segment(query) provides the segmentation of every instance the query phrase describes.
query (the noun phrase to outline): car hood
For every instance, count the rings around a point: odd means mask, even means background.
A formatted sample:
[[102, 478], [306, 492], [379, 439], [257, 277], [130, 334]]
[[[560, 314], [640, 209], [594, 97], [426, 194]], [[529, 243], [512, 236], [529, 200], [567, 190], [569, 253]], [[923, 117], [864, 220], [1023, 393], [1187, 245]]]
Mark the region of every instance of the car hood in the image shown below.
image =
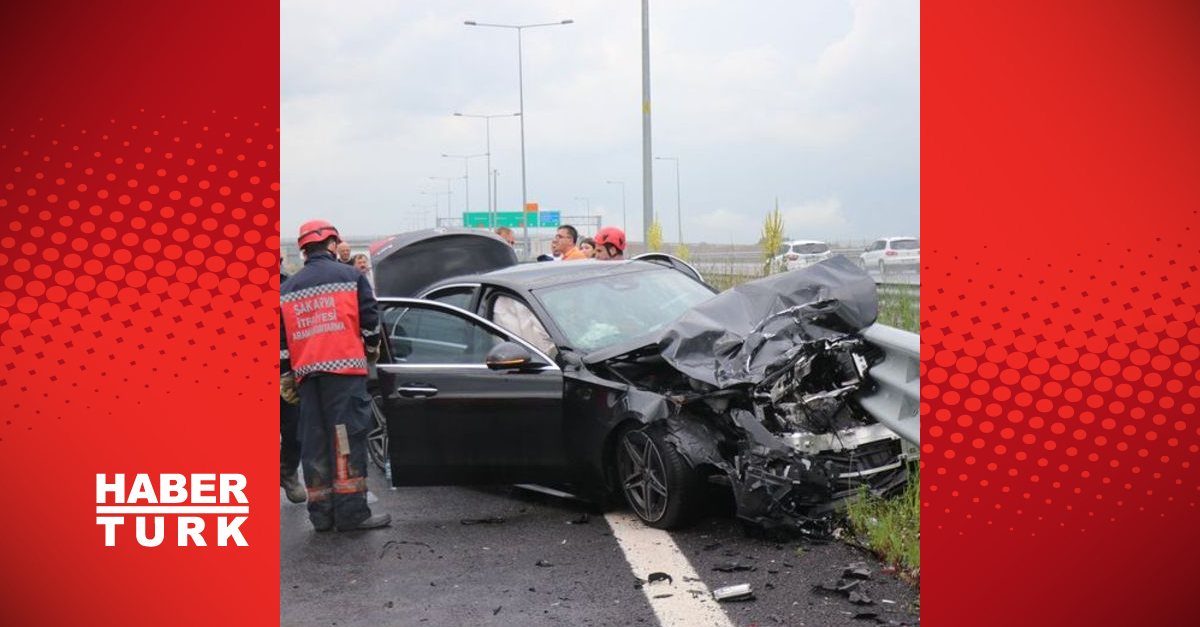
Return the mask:
[[586, 356], [585, 362], [594, 363], [633, 354], [659, 353], [670, 366], [693, 379], [718, 388], [760, 384], [770, 375], [792, 362], [805, 346], [815, 341], [835, 339], [863, 330], [875, 321], [878, 311], [876, 288], [872, 278], [851, 261], [839, 256], [801, 269], [774, 275], [738, 286], [721, 293], [686, 312], [655, 336]]
[[414, 297], [427, 287], [451, 277], [484, 273], [518, 264], [517, 255], [511, 246], [497, 235], [484, 231], [459, 228], [437, 228], [399, 234], [375, 243], [371, 248], [371, 263], [373, 268], [376, 293], [378, 297]]

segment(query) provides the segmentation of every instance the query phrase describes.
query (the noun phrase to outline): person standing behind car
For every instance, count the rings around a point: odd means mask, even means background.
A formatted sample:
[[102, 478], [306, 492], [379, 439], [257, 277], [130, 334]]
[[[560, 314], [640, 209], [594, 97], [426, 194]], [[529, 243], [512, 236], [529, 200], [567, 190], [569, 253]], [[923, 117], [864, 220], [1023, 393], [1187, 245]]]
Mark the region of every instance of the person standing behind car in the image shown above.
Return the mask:
[[590, 259], [594, 258], [596, 253], [596, 246], [595, 242], [592, 238], [584, 237], [579, 243], [578, 249], [583, 253], [585, 258]]
[[[297, 407], [285, 400], [281, 393], [279, 410], [280, 420], [280, 485], [284, 490], [289, 501], [293, 503], [303, 503], [306, 499], [306, 492], [299, 480], [298, 472], [301, 460], [301, 445], [298, 439], [298, 424], [299, 416]], [[280, 278], [281, 288], [289, 277], [281, 272]], [[281, 350], [281, 359], [286, 358], [285, 351]]]
[[353, 265], [352, 253], [351, 246], [347, 243], [343, 241], [338, 244], [336, 249], [337, 259], [341, 263], [349, 265]]
[[572, 225], [563, 225], [557, 229], [555, 238], [551, 242], [552, 251], [561, 261], [578, 260], [582, 260], [588, 258], [576, 246], [578, 239], [578, 232]]
[[338, 262], [333, 254], [342, 238], [331, 223], [315, 219], [301, 226], [297, 243], [306, 257], [304, 267], [281, 287], [280, 306], [284, 324], [281, 328], [281, 395], [291, 403], [299, 402], [302, 455], [310, 521], [316, 531], [369, 529], [387, 526], [392, 521], [388, 514], [373, 515], [367, 503], [367, 434], [373, 425], [366, 385], [369, 361], [378, 356], [380, 340], [378, 307], [370, 284], [358, 270]]
[[598, 232], [595, 237], [596, 249], [595, 259], [599, 260], [623, 260], [623, 256], [626, 245], [625, 235], [623, 231], [616, 227], [605, 227]]

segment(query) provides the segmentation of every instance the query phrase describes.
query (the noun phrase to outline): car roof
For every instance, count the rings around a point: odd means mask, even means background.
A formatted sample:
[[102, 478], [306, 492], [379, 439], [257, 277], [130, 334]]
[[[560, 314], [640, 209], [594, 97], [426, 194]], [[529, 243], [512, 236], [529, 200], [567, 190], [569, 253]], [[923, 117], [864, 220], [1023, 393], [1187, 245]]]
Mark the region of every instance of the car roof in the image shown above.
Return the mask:
[[424, 291], [428, 292], [448, 285], [486, 283], [503, 287], [516, 291], [533, 290], [576, 282], [602, 276], [611, 276], [657, 270], [669, 270], [669, 268], [653, 262], [632, 260], [618, 261], [574, 260], [564, 261], [524, 263], [486, 273], [453, 277], [439, 282]]
[[903, 236], [898, 236], [896, 237], [891, 237], [883, 238], [890, 242], [890, 241], [905, 240], [912, 240], [919, 241], [919, 238], [915, 237]]
[[820, 240], [790, 240], [783, 243], [791, 245], [802, 244], [827, 244], [827, 242]]

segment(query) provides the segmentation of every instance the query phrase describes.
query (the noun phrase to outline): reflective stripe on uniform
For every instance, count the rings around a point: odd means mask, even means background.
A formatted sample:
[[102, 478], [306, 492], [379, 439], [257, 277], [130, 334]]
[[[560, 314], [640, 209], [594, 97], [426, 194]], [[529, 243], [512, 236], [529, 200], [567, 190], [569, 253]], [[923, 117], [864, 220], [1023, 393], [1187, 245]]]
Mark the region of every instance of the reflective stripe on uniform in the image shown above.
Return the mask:
[[298, 290], [281, 295], [280, 302], [288, 302], [316, 296], [338, 292], [352, 292], [357, 294], [357, 284], [350, 282], [341, 282], [337, 283], [328, 283]]
[[294, 368], [294, 374], [298, 379], [316, 372], [340, 373], [348, 371], [356, 371], [360, 370], [365, 372], [368, 366], [366, 359], [343, 359], [307, 364]]
[[333, 490], [335, 494], [352, 494], [367, 491], [366, 479], [362, 477], [352, 477], [343, 479], [335, 479], [333, 486]]

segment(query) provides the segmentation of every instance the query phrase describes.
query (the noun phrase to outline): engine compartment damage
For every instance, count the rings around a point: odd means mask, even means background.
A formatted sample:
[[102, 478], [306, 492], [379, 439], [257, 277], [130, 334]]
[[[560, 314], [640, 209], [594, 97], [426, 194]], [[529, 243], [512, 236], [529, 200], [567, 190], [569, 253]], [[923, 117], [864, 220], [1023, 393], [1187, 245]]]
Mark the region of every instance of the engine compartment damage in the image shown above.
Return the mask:
[[875, 495], [887, 495], [903, 487], [908, 475], [899, 436], [870, 417], [854, 400], [857, 393], [870, 387], [870, 368], [882, 355], [858, 333], [874, 322], [877, 312], [874, 281], [849, 261], [838, 258], [802, 270], [785, 273], [734, 288], [696, 307], [667, 327], [657, 341], [606, 359], [597, 370], [670, 400], [673, 407], [658, 406], [646, 421], [664, 427], [666, 440], [696, 469], [707, 471], [731, 484], [739, 517], [766, 528], [789, 527], [806, 530], [864, 487]]

